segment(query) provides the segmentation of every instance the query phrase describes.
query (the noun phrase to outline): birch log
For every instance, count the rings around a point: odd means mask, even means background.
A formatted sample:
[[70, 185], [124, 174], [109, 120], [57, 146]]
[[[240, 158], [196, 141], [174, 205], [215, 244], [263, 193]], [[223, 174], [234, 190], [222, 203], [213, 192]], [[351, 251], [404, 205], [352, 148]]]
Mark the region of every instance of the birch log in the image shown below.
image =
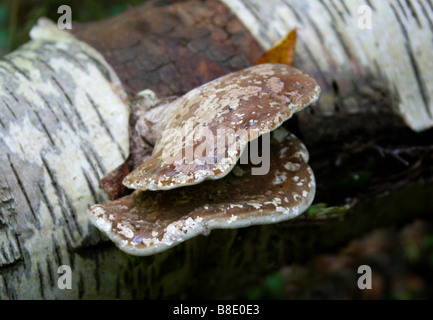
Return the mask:
[[[412, 129], [419, 131], [433, 127], [433, 46], [433, 9], [429, 0], [398, 1], [388, 0], [375, 2], [363, 0], [343, 1], [311, 0], [305, 1], [275, 0], [266, 1], [256, 0], [221, 0], [232, 9], [264, 48], [268, 49], [295, 27], [298, 32], [296, 66], [312, 75], [319, 81], [324, 93], [313, 117], [304, 114], [303, 121], [307, 123], [319, 115], [328, 116], [338, 113], [382, 112], [386, 107], [399, 114]], [[390, 99], [385, 106], [379, 101], [371, 101], [370, 97], [379, 91], [386, 91]]]
[[[432, 33], [433, 9], [428, 1], [382, 1], [378, 3], [347, 0], [334, 1], [224, 0], [225, 8], [220, 2], [191, 0], [174, 3], [156, 2], [151, 6], [137, 7], [114, 19], [77, 27], [73, 32], [76, 38], [43, 21], [31, 31], [32, 41], [0, 60], [0, 299], [185, 298], [220, 298], [242, 288], [264, 274], [290, 262], [307, 257], [316, 250], [333, 247], [377, 227], [419, 216], [432, 210], [433, 175], [429, 167], [433, 161], [431, 155], [389, 178], [384, 172], [362, 196], [351, 194], [357, 201], [345, 219], [303, 219], [289, 223], [234, 230], [214, 230], [210, 236], [192, 239], [166, 252], [151, 257], [135, 258], [122, 253], [90, 225], [86, 213], [87, 206], [104, 201], [106, 196], [99, 189], [99, 178], [124, 161], [128, 153], [128, 123], [129, 108], [125, 91], [131, 99], [137, 91], [150, 87], [160, 96], [180, 93], [223, 73], [253, 63], [261, 51], [272, 46], [295, 25], [298, 29], [297, 67], [316, 77], [323, 89], [323, 96], [312, 112], [303, 112], [298, 118], [299, 132], [307, 139], [318, 178], [318, 200], [336, 204], [346, 203], [346, 194], [328, 196], [332, 190], [323, 181], [336, 179], [334, 170], [343, 171], [339, 153], [354, 135], [338, 135], [339, 150], [329, 147], [327, 137], [362, 129], [366, 132], [365, 120], [371, 125], [378, 115], [388, 117], [394, 128], [372, 129], [373, 134], [386, 130], [386, 139], [396, 132], [402, 135], [396, 139], [412, 145], [431, 138], [431, 130], [421, 134], [406, 130], [395, 118], [401, 117], [415, 131], [427, 130], [432, 124]], [[373, 11], [372, 29], [358, 29], [358, 7], [363, 4], [369, 5]], [[69, 265], [72, 271], [72, 289], [60, 289], [57, 282], [61, 275], [57, 272], [60, 265]], [[343, 154], [358, 165], [364, 160], [355, 152], [349, 155]], [[154, 68], [160, 48], [165, 48], [163, 63]], [[183, 63], [192, 67], [184, 70], [188, 77], [176, 72]], [[149, 24], [149, 16], [162, 16], [156, 25]], [[376, 152], [367, 162], [380, 162], [380, 155]], [[104, 29], [105, 38], [98, 38], [97, 28]], [[257, 43], [251, 41], [245, 28], [257, 39]], [[208, 72], [205, 61], [210, 61], [212, 72]], [[218, 31], [210, 32], [206, 27], [218, 27]], [[122, 29], [132, 31], [116, 34], [116, 30]], [[153, 40], [162, 46], [152, 45]], [[200, 61], [197, 67], [192, 61]]]
[[[128, 153], [128, 107], [125, 100], [126, 96], [116, 75], [100, 54], [47, 20], [40, 20], [39, 25], [31, 30], [32, 41], [0, 60], [0, 128], [0, 200], [0, 269], [0, 298], [60, 298], [70, 296], [68, 291], [52, 290], [57, 287], [58, 269], [61, 265], [69, 265], [79, 269], [82, 275], [91, 264], [72, 253], [75, 248], [99, 242], [100, 238], [88, 221], [85, 214], [87, 207], [96, 201], [104, 201], [105, 195], [97, 188], [100, 178], [123, 161]], [[79, 298], [79, 291], [75, 291], [75, 297]], [[75, 281], [82, 281], [80, 275]]]

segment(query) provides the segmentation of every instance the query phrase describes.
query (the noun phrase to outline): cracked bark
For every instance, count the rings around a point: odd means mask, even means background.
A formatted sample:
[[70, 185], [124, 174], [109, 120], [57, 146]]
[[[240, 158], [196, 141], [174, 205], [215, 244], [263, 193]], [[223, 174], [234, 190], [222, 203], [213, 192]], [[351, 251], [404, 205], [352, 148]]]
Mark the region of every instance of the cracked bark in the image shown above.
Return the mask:
[[[407, 123], [418, 130], [429, 126], [432, 94], [427, 88], [432, 79], [428, 72], [431, 59], [430, 41], [415, 51], [415, 43], [431, 36], [431, 8], [415, 2], [375, 4], [376, 23], [380, 20], [380, 32], [369, 34], [379, 38], [389, 30], [394, 30], [395, 41], [387, 42], [388, 56], [383, 57], [373, 44], [350, 26], [356, 15], [353, 2], [343, 1], [329, 6], [320, 1], [313, 1], [308, 9], [302, 6], [303, 1], [286, 2], [274, 0], [274, 4], [264, 7], [254, 1], [231, 1], [232, 11], [218, 1], [158, 1], [128, 10], [118, 17], [74, 27], [73, 34], [102, 54], [107, 63], [87, 49], [70, 43], [68, 50], [48, 43], [27, 46], [2, 59], [0, 65], [2, 84], [0, 130], [0, 245], [0, 299], [179, 298], [207, 298], [224, 297], [285, 264], [302, 260], [321, 250], [335, 248], [358, 236], [378, 227], [402, 223], [432, 212], [433, 172], [432, 129], [418, 132], [409, 129]], [[107, 197], [98, 187], [99, 179], [122, 162], [127, 154], [127, 113], [121, 88], [114, 95], [111, 86], [91, 87], [101, 79], [118, 87], [117, 75], [130, 99], [141, 89], [150, 88], [162, 97], [180, 94], [221, 75], [253, 64], [261, 54], [287, 32], [291, 24], [300, 26], [295, 66], [316, 77], [323, 89], [322, 99], [318, 104], [288, 122], [286, 126], [305, 142], [311, 154], [311, 164], [317, 179], [316, 203], [325, 202], [332, 206], [351, 204], [351, 209], [344, 217], [310, 218], [305, 216], [287, 223], [234, 230], [214, 230], [209, 236], [192, 239], [162, 254], [142, 258], [128, 257], [103, 238], [88, 222], [85, 211], [88, 205], [102, 201]], [[57, 268], [64, 263], [70, 265], [73, 273], [73, 290], [59, 290]], [[393, 72], [398, 68], [407, 71], [408, 79], [396, 79]], [[408, 165], [388, 154], [410, 148], [411, 153], [399, 154]], [[77, 74], [83, 70], [82, 76], [94, 79], [79, 85]], [[33, 86], [38, 74], [38, 69], [45, 86]], [[118, 102], [107, 109], [107, 94]], [[57, 58], [72, 66], [65, 67], [52, 61]], [[383, 156], [375, 146], [391, 152]]]

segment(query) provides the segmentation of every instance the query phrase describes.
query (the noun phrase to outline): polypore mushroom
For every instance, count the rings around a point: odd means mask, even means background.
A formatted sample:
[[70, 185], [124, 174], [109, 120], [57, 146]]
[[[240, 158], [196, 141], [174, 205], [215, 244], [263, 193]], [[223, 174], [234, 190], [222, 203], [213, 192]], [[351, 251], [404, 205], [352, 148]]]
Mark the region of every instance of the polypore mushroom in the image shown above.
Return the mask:
[[[132, 154], [138, 154], [137, 159], [143, 158], [144, 162], [132, 171], [123, 181], [126, 186], [137, 189], [132, 194], [107, 203], [92, 206], [89, 211], [92, 222], [124, 251], [136, 255], [148, 255], [163, 251], [199, 234], [206, 234], [213, 228], [236, 228], [259, 224], [275, 223], [296, 217], [309, 207], [315, 195], [315, 182], [312, 170], [307, 164], [308, 153], [304, 145], [293, 135], [283, 128], [277, 128], [295, 112], [300, 110], [316, 100], [320, 92], [320, 88], [313, 79], [299, 71], [285, 65], [264, 64], [227, 75], [193, 90], [181, 98], [172, 101], [166, 100], [156, 106], [152, 98], [152, 106], [140, 109], [143, 114], [130, 123], [134, 126], [132, 142], [140, 136], [155, 147], [150, 156], [148, 146], [142, 150], [132, 150]], [[259, 140], [261, 136], [272, 131], [272, 137], [270, 144], [269, 173], [255, 176], [252, 163], [236, 163], [248, 143], [255, 138]], [[217, 141], [222, 135], [224, 144]], [[132, 143], [135, 149], [141, 143]], [[194, 152], [186, 153], [187, 148]], [[195, 121], [188, 126], [188, 121]], [[235, 139], [229, 133], [234, 133]]]
[[160, 115], [154, 123], [152, 135], [155, 145], [151, 156], [142, 164], [125, 177], [123, 184], [129, 188], [143, 190], [166, 190], [200, 183], [208, 179], [220, 179], [232, 170], [248, 142], [278, 127], [296, 112], [318, 99], [320, 89], [315, 80], [298, 70], [283, 64], [263, 64], [226, 75], [199, 87], [172, 102], [164, 104], [162, 113], [158, 107], [149, 113], [150, 118], [156, 113]]
[[296, 217], [309, 207], [313, 200], [315, 192], [315, 182], [312, 170], [307, 164], [308, 152], [304, 145], [293, 135], [282, 127], [272, 132], [271, 144], [270, 171], [264, 176], [251, 174], [252, 164], [239, 164], [225, 177], [216, 181], [206, 181], [198, 185], [166, 191], [136, 191], [132, 194], [111, 202], [92, 206], [89, 211], [92, 222], [109, 237], [121, 250], [134, 255], [150, 255], [163, 251], [199, 234], [206, 234], [213, 228], [236, 228], [259, 224], [275, 223]]

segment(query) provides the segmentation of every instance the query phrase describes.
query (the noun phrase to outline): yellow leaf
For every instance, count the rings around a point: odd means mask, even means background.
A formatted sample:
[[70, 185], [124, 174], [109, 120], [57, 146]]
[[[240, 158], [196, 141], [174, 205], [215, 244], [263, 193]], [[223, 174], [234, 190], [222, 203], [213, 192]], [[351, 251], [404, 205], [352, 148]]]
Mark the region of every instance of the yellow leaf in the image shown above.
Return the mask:
[[275, 46], [266, 52], [265, 52], [263, 56], [256, 61], [256, 65], [260, 64], [269, 63], [276, 63], [285, 64], [293, 66], [294, 64], [295, 55], [296, 35], [296, 29], [294, 29]]

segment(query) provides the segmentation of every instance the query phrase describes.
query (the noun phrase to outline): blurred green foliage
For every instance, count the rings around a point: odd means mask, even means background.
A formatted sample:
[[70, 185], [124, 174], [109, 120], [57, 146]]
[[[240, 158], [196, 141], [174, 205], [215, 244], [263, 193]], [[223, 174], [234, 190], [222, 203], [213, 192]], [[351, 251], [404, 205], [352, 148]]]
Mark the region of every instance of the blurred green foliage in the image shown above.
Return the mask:
[[128, 6], [132, 6], [139, 5], [147, 0], [5, 0], [0, 1], [0, 57], [29, 40], [28, 33], [39, 17], [46, 17], [56, 22], [61, 15], [56, 11], [60, 5], [67, 5], [71, 7], [72, 13], [72, 20], [78, 22], [86, 22], [99, 20], [122, 13]]

